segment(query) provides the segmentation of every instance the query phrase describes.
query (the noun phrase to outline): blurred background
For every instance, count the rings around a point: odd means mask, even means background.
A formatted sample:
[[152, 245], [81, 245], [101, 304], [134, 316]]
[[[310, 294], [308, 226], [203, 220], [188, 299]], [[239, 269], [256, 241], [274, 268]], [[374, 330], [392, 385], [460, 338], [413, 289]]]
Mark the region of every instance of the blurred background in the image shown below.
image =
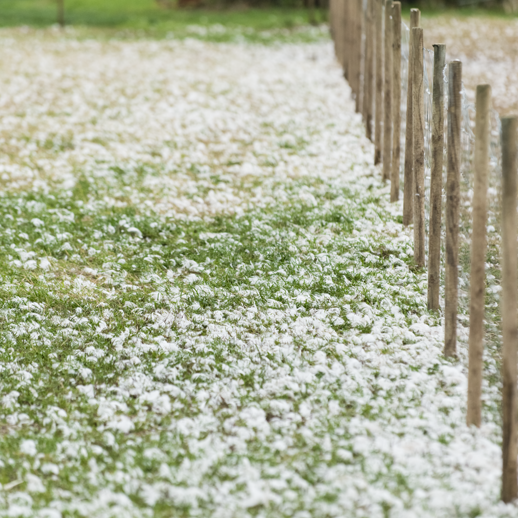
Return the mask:
[[[215, 42], [274, 44], [289, 43], [329, 43], [328, 14], [328, 0], [0, 0], [0, 27], [11, 28], [17, 36], [32, 37], [35, 31], [47, 28], [47, 35], [62, 27], [61, 36], [69, 35], [75, 38], [113, 38], [196, 39]], [[403, 20], [408, 20], [410, 7], [421, 8], [426, 47], [430, 49], [433, 43], [439, 42], [447, 44], [447, 59], [460, 59], [463, 63], [463, 78], [470, 100], [477, 84], [489, 83], [493, 86], [495, 108], [502, 114], [518, 113], [518, 0], [432, 0], [410, 1], [403, 0]]]
[[[263, 29], [295, 26], [306, 23], [318, 23], [326, 20], [326, 13], [329, 0], [0, 0], [0, 26], [16, 26], [20, 25], [43, 26], [54, 24], [89, 25], [94, 26], [140, 28], [144, 29], [152, 27], [166, 29], [180, 23], [223, 24], [254, 25]], [[428, 11], [461, 10], [466, 13], [483, 11], [510, 14], [518, 12], [518, 0], [424, 0], [420, 2], [403, 2], [404, 7], [416, 6]]]

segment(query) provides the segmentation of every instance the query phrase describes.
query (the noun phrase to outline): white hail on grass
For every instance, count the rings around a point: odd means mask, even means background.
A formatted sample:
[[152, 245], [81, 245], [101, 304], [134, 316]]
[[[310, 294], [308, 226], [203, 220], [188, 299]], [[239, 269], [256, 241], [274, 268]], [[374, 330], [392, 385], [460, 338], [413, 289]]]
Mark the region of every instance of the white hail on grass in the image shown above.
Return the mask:
[[[1, 40], [0, 137], [8, 152], [0, 156], [4, 197], [17, 200], [8, 223], [29, 221], [41, 240], [81, 269], [69, 271], [51, 255], [43, 258], [30, 249], [34, 244], [2, 227], [3, 238], [12, 243], [9, 260], [19, 279], [3, 278], [1, 288], [10, 301], [0, 312], [3, 321], [2, 380], [15, 380], [18, 390], [1, 388], [1, 410], [12, 449], [1, 448], [0, 466], [16, 465], [15, 478], [4, 486], [0, 509], [4, 516], [153, 516], [155, 504], [188, 516], [392, 517], [482, 516], [486, 518], [514, 516], [517, 508], [499, 503], [500, 448], [497, 414], [488, 412], [481, 430], [468, 429], [464, 423], [466, 392], [466, 331], [461, 325], [460, 362], [452, 363], [443, 359], [441, 319], [426, 315], [426, 275], [412, 272], [405, 261], [412, 253], [410, 237], [395, 220], [402, 204], [388, 205], [388, 192], [372, 163], [372, 153], [329, 44], [262, 46], [170, 41], [101, 41], [5, 31]], [[204, 221], [209, 229], [200, 235], [206, 247], [238, 247], [239, 235], [209, 230], [213, 215], [238, 215], [260, 209], [267, 216], [291, 206], [323, 215], [333, 212], [354, 215], [351, 234], [344, 233], [333, 223], [309, 226], [304, 234], [276, 228], [268, 218], [239, 224], [267, 245], [248, 263], [237, 258], [231, 285], [215, 284], [215, 262], [187, 259], [164, 270], [159, 247], [134, 258], [143, 239], [142, 216], [153, 217], [165, 225]], [[139, 216], [112, 221], [79, 243], [73, 234], [74, 213], [25, 199], [19, 192], [53, 196], [64, 191], [87, 219], [106, 209], [136, 206]], [[47, 404], [35, 377], [71, 373], [75, 386], [60, 386], [67, 409]], [[48, 300], [38, 304], [17, 294], [27, 269], [48, 289]], [[45, 366], [25, 363], [16, 354], [20, 343], [51, 353]], [[280, 240], [289, 245], [290, 261], [273, 272], [268, 254]], [[93, 268], [88, 262], [115, 249], [114, 233], [120, 233], [124, 252]], [[55, 310], [64, 294], [71, 300], [83, 300], [91, 310], [85, 317], [82, 308]], [[129, 294], [148, 296], [143, 304], [126, 300], [115, 312], [105, 306]], [[149, 265], [141, 276], [130, 276], [128, 269], [139, 258]], [[496, 407], [498, 395], [495, 386], [486, 386], [487, 407]], [[112, 373], [95, 377], [103, 361], [114, 365]], [[27, 386], [35, 400], [30, 409], [20, 396]], [[203, 311], [201, 298], [223, 302]], [[488, 358], [489, 374], [496, 374], [496, 365]], [[191, 236], [183, 236], [175, 244], [181, 248]], [[348, 287], [344, 294], [333, 295], [340, 286]], [[225, 307], [238, 296], [241, 303]]]

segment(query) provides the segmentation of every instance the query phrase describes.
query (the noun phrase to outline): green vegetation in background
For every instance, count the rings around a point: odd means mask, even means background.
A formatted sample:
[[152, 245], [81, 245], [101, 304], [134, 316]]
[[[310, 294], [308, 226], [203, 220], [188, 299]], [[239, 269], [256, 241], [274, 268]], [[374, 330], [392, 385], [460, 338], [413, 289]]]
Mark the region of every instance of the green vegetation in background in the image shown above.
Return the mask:
[[[193, 37], [215, 41], [233, 41], [237, 38], [243, 38], [250, 41], [266, 42], [287, 39], [301, 41], [312, 41], [328, 34], [321, 31], [311, 30], [309, 10], [290, 6], [304, 3], [293, 0], [278, 0], [275, 7], [247, 8], [245, 4], [240, 4], [233, 7], [226, 1], [226, 8], [218, 7], [214, 0], [209, 3], [214, 7], [207, 9], [183, 9], [167, 8], [172, 2], [152, 0], [64, 0], [65, 8], [65, 21], [67, 25], [110, 29], [159, 38], [169, 36], [177, 38]], [[0, 27], [26, 26], [44, 27], [56, 24], [58, 14], [57, 0], [0, 0]], [[447, 14], [454, 16], [507, 16], [501, 8], [482, 9], [474, 7], [458, 8], [450, 8], [421, 5], [424, 18]], [[316, 10], [316, 21], [325, 23], [327, 19], [327, 12]], [[405, 16], [411, 4], [406, 4], [404, 10]]]
[[462, 17], [460, 18], [470, 17], [515, 18], [518, 12], [512, 4], [518, 4], [518, 0], [425, 0], [417, 1], [415, 0], [407, 2], [402, 0], [402, 13], [405, 18], [409, 18], [411, 8], [420, 8], [422, 17], [431, 18], [441, 16]]
[[[477, 7], [437, 7], [425, 5], [420, 6], [422, 17], [429, 18], [444, 16], [458, 17], [462, 18], [471, 17], [512, 18], [516, 18], [516, 14], [508, 13], [505, 12], [502, 7], [494, 6], [485, 8]], [[409, 18], [410, 8], [415, 6], [408, 7], [403, 9], [405, 15]]]
[[[179, 30], [190, 24], [205, 26], [219, 24], [232, 28], [245, 26], [257, 30], [270, 30], [291, 28], [308, 24], [308, 15], [306, 10], [293, 8], [239, 9], [218, 9], [206, 10], [192, 9], [188, 10], [166, 9], [154, 0], [65, 0], [65, 20], [67, 24], [78, 25], [150, 30], [163, 32]], [[44, 26], [55, 24], [57, 19], [57, 4], [55, 0], [0, 0], [0, 26], [17, 26], [21, 25]], [[322, 21], [326, 18], [321, 16]]]

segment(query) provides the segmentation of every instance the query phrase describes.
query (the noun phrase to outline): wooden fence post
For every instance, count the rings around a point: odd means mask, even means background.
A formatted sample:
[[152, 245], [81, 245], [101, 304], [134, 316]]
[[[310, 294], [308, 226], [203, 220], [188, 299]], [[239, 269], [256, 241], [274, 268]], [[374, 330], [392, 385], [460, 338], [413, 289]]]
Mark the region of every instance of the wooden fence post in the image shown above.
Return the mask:
[[331, 28], [331, 33], [335, 46], [335, 50], [336, 58], [344, 70], [344, 76], [345, 74], [344, 49], [344, 40], [343, 36], [345, 12], [344, 12], [346, 0], [341, 1], [339, 0], [331, 0], [329, 15], [329, 24]]
[[356, 113], [361, 113], [361, 71], [362, 49], [362, 37], [363, 15], [362, 0], [356, 0], [356, 25], [355, 32], [356, 36], [355, 55], [355, 82], [356, 96], [355, 103]]
[[374, 33], [373, 27], [374, 5], [373, 6], [375, 0], [367, 0], [367, 7], [365, 21], [365, 54], [364, 85], [363, 110], [366, 129], [366, 137], [372, 141], [373, 139], [372, 129], [373, 109], [373, 63], [374, 54], [373, 49], [374, 43], [373, 39]]
[[354, 44], [352, 58], [354, 61], [354, 76], [352, 80], [355, 86], [355, 90], [356, 112], [359, 113], [359, 85], [358, 80], [360, 73], [361, 59], [360, 61], [362, 39], [361, 41], [361, 34], [358, 30], [359, 26], [359, 19], [361, 15], [361, 0], [352, 0], [354, 7], [354, 17], [352, 21], [354, 25], [353, 33], [354, 35]]
[[392, 64], [392, 21], [391, 17], [392, 13], [392, 0], [385, 0], [385, 18], [384, 41], [384, 112], [383, 139], [383, 157], [382, 155], [383, 169], [382, 175], [384, 182], [390, 179], [392, 156], [392, 77], [393, 73]]
[[413, 160], [415, 197], [414, 202], [414, 260], [417, 266], [421, 267], [425, 267], [425, 200], [424, 179], [425, 175], [424, 152], [424, 75], [423, 48], [423, 28], [412, 28], [413, 40], [413, 63], [412, 70], [413, 80], [412, 89], [413, 101], [412, 105], [413, 121]]
[[399, 198], [399, 174], [400, 170], [401, 138], [400, 134], [401, 128], [401, 3], [397, 1], [393, 3], [392, 14], [392, 36], [393, 58], [392, 90], [393, 134], [391, 177], [391, 202], [396, 202]]
[[462, 65], [460, 61], [454, 61], [449, 64], [448, 87], [448, 116], [447, 131], [448, 135], [447, 152], [446, 216], [446, 254], [445, 277], [445, 344], [444, 353], [447, 357], [456, 355], [457, 314], [458, 310], [458, 244], [459, 222], [460, 185], [460, 147], [462, 111], [461, 95]]
[[355, 94], [355, 57], [357, 41], [356, 32], [356, 12], [357, 0], [347, 0], [348, 10], [346, 20], [347, 26], [345, 35], [347, 39], [346, 54], [348, 78], [347, 79], [351, 88], [353, 99]]
[[502, 480], [502, 500], [509, 503], [518, 496], [517, 467], [517, 320], [517, 202], [517, 135], [518, 117], [507, 117], [502, 119], [502, 237], [502, 335], [503, 339], [502, 360], [503, 385], [502, 396], [503, 431], [502, 456], [503, 465]]
[[349, 70], [352, 38], [352, 26], [351, 22], [352, 10], [351, 6], [352, 2], [351, 0], [343, 0], [340, 4], [341, 19], [340, 23], [341, 29], [340, 31], [341, 35], [342, 55], [344, 74], [345, 79], [349, 82], [350, 78]]
[[437, 43], [434, 47], [434, 57], [432, 111], [431, 171], [430, 204], [429, 243], [428, 284], [428, 309], [434, 311], [439, 310], [440, 264], [440, 254], [442, 210], [443, 167], [444, 157], [444, 74], [446, 46]]
[[374, 142], [375, 148], [374, 165], [381, 163], [382, 132], [383, 102], [383, 62], [382, 17], [382, 0], [374, 0], [375, 12], [375, 99], [375, 133]]
[[470, 292], [469, 365], [467, 415], [466, 420], [468, 426], [473, 425], [479, 427], [481, 423], [481, 399], [483, 364], [484, 311], [485, 305], [485, 269], [486, 247], [487, 201], [489, 159], [491, 89], [489, 85], [478, 85], [476, 91], [476, 112], [474, 174], [473, 213], [471, 255]]
[[413, 38], [412, 29], [420, 26], [420, 11], [417, 9], [411, 9], [410, 24], [410, 41], [409, 48], [408, 71], [407, 103], [405, 141], [404, 176], [404, 191], [403, 214], [403, 224], [406, 226], [411, 225], [413, 218], [414, 186], [413, 161], [413, 120], [412, 105], [413, 101], [412, 86], [413, 43], [412, 42]]

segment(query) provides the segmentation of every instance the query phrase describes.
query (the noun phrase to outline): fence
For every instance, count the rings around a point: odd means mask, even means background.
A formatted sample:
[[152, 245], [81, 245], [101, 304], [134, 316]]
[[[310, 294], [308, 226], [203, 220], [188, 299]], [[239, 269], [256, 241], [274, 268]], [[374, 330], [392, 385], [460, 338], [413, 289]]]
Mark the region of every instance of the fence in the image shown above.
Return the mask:
[[403, 203], [403, 225], [413, 224], [415, 265], [428, 269], [428, 308], [432, 311], [441, 310], [440, 290], [441, 268], [444, 274], [444, 355], [454, 357], [457, 351], [457, 326], [459, 302], [466, 279], [459, 277], [459, 244], [471, 240], [469, 311], [469, 346], [467, 424], [480, 426], [482, 417], [482, 387], [488, 209], [490, 214], [501, 214], [501, 230], [502, 402], [503, 428], [502, 461], [502, 500], [507, 503], [518, 497], [517, 461], [517, 347], [518, 333], [517, 310], [517, 159], [518, 117], [501, 118], [491, 108], [491, 89], [489, 85], [479, 85], [476, 90], [476, 106], [469, 105], [462, 81], [462, 64], [459, 60], [446, 63], [446, 45], [435, 44], [432, 51], [424, 47], [419, 9], [411, 9], [409, 27], [401, 19], [401, 3], [390, 0], [330, 0], [330, 24], [336, 55], [352, 91], [356, 109], [363, 117], [367, 136], [374, 144], [374, 164], [380, 164], [383, 181], [391, 182], [391, 202], [398, 201], [402, 189]]

